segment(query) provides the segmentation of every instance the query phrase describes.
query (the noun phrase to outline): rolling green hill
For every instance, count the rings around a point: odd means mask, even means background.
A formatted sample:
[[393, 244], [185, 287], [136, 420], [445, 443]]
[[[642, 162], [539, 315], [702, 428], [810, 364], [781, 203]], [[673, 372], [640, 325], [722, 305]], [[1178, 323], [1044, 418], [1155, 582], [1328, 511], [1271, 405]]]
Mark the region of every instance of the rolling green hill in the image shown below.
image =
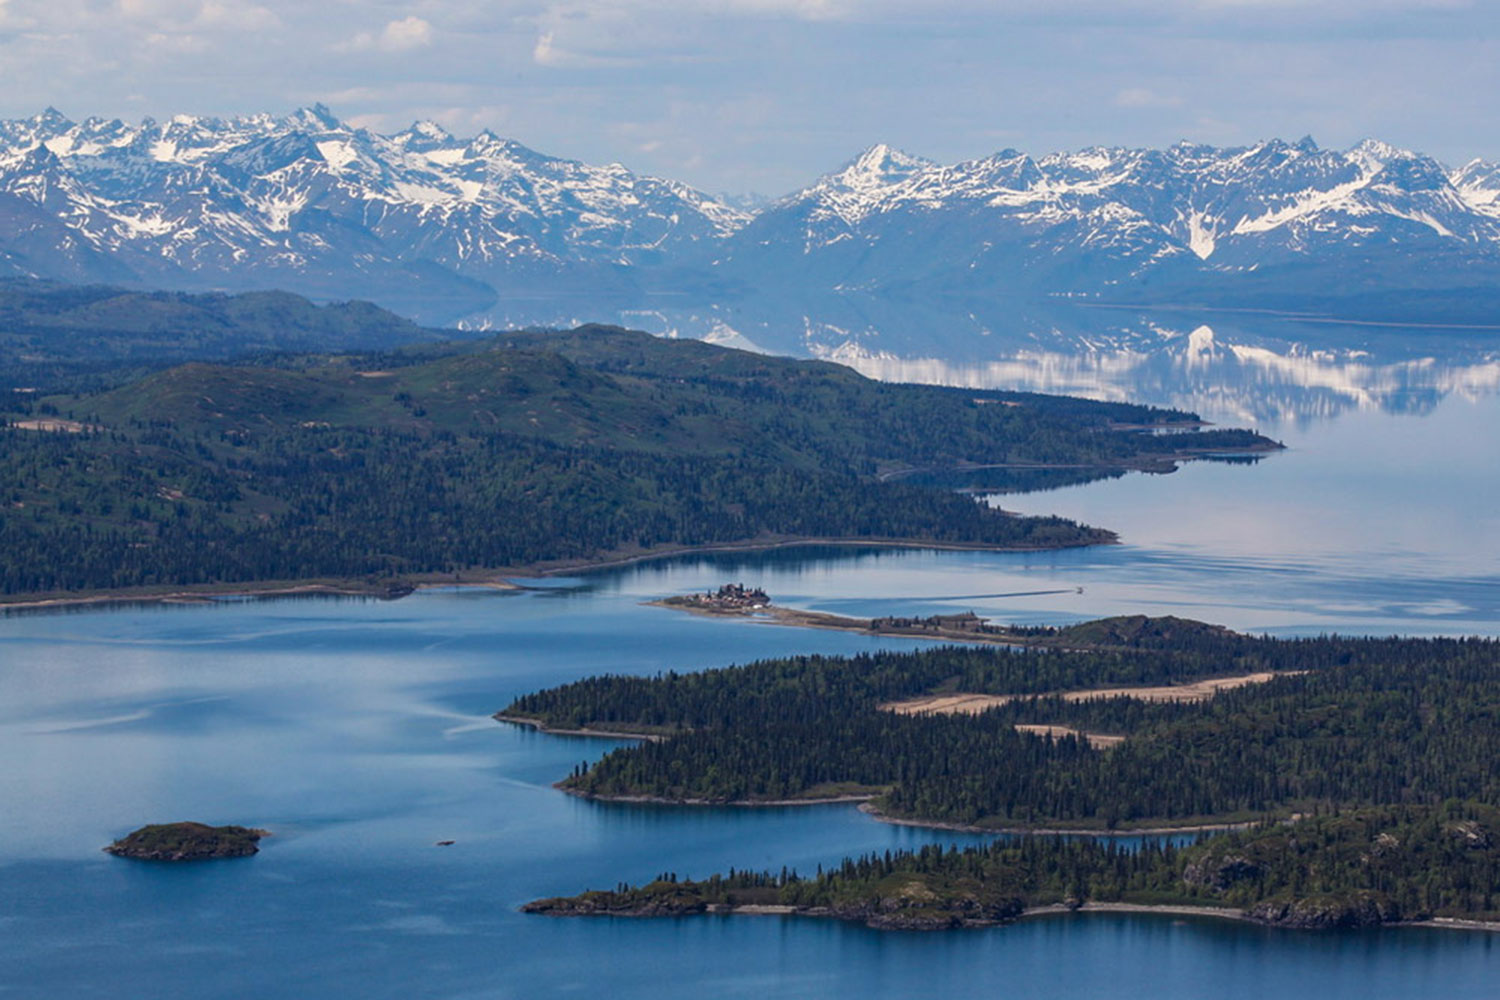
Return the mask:
[[278, 291], [252, 292], [233, 295], [130, 291], [106, 286], [77, 286], [45, 281], [0, 279], [0, 390], [16, 387], [54, 387], [67, 383], [114, 384], [135, 373], [193, 360], [222, 360], [285, 351], [379, 350], [458, 336], [458, 331], [433, 332], [364, 301], [319, 306], [300, 296]]
[[[320, 579], [383, 581], [656, 553], [682, 547], [816, 538], [1033, 548], [1106, 542], [1111, 534], [1052, 518], [1014, 518], [950, 492], [886, 479], [909, 469], [1003, 463], [1082, 465], [1106, 474], [1127, 466], [1169, 470], [1175, 461], [1208, 452], [1277, 447], [1247, 430], [1193, 431], [1193, 414], [1049, 397], [877, 383], [835, 365], [772, 358], [610, 328], [590, 327], [556, 335], [507, 335], [476, 343], [426, 344], [378, 353], [279, 355], [273, 365], [192, 363], [157, 371], [104, 391], [63, 396], [10, 393], [0, 463], [0, 590], [8, 594]], [[1142, 423], [1178, 426], [1186, 433], [1158, 435], [1118, 428]]]

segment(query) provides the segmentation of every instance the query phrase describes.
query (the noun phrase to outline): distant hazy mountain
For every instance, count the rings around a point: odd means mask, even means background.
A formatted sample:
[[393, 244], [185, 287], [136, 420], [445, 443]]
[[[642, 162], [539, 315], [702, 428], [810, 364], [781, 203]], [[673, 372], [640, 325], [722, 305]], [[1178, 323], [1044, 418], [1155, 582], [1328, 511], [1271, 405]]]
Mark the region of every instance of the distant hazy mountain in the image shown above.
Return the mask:
[[1204, 303], [1483, 323], [1500, 303], [1500, 166], [1475, 161], [1455, 171], [1425, 156], [1369, 140], [1347, 151], [1323, 150], [1309, 139], [1227, 149], [1183, 143], [1165, 150], [1096, 148], [1035, 158], [1012, 150], [947, 167], [879, 145], [803, 190], [763, 206], [715, 199], [682, 184], [544, 155], [491, 133], [459, 139], [428, 122], [387, 137], [347, 125], [319, 106], [284, 117], [261, 115], [225, 120], [179, 116], [167, 122], [71, 121], [55, 111], [0, 124], [0, 274], [188, 289], [282, 288], [323, 299], [366, 298], [432, 322], [487, 315], [500, 300], [507, 320], [525, 315], [514, 303], [535, 300], [628, 302], [661, 291], [709, 302], [745, 295], [850, 293]]
[[[240, 294], [130, 291], [106, 286], [83, 286], [25, 279], [0, 279], [0, 396], [11, 387], [37, 387], [56, 392], [59, 386], [110, 384], [111, 380], [187, 361], [222, 361], [275, 353], [391, 350], [419, 343], [454, 339], [455, 331], [428, 329], [363, 301], [319, 305], [287, 292], [248, 292]], [[108, 374], [102, 381], [89, 376]]]

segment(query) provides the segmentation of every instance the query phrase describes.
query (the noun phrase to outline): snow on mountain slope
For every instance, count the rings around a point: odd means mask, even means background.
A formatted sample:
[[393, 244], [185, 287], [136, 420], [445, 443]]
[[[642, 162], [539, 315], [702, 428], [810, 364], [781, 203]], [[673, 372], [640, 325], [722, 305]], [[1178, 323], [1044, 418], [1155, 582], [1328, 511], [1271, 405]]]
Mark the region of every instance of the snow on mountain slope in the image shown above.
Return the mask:
[[1291, 144], [1278, 140], [1232, 149], [1182, 143], [1162, 151], [1098, 147], [1034, 158], [1013, 150], [945, 167], [877, 145], [840, 170], [770, 206], [727, 242], [719, 261], [724, 271], [747, 280], [758, 270], [790, 271], [787, 261], [772, 261], [777, 247], [805, 273], [822, 274], [839, 287], [888, 287], [912, 280], [971, 290], [1109, 295], [1112, 289], [1154, 281], [1179, 287], [1270, 267], [1314, 270], [1326, 276], [1328, 266], [1423, 260], [1482, 267], [1500, 276], [1500, 168], [1477, 162], [1453, 173], [1430, 158], [1369, 140], [1345, 152], [1321, 149], [1308, 138]]
[[262, 114], [224, 120], [181, 115], [167, 121], [71, 120], [52, 109], [30, 118], [0, 121], [0, 273], [190, 289], [279, 287], [320, 298], [367, 298], [432, 320], [479, 314], [493, 301], [548, 297], [586, 302], [639, 297], [650, 288], [707, 294], [852, 292], [1110, 298], [1270, 298], [1280, 307], [1331, 290], [1500, 288], [1500, 166], [1475, 161], [1453, 172], [1428, 157], [1369, 139], [1344, 152], [1319, 148], [1310, 138], [1227, 148], [1181, 143], [1166, 149], [1091, 148], [1036, 157], [1013, 150], [946, 166], [878, 144], [804, 189], [750, 213], [679, 183], [545, 155], [489, 132], [462, 139], [427, 121], [388, 136], [353, 127], [317, 105], [284, 117]]
[[414, 294], [481, 291], [568, 273], [584, 276], [655, 261], [689, 244], [720, 240], [745, 222], [746, 215], [678, 183], [637, 176], [619, 165], [599, 167], [543, 155], [489, 133], [459, 140], [432, 123], [419, 123], [391, 137], [348, 126], [319, 105], [284, 118], [261, 115], [225, 120], [179, 116], [165, 122], [71, 121], [52, 109], [28, 119], [0, 122], [0, 217], [12, 223], [0, 236], [0, 250], [22, 270], [38, 275], [175, 285], [247, 287], [275, 284], [301, 291], [345, 297], [375, 292], [388, 299], [395, 286], [409, 285]]

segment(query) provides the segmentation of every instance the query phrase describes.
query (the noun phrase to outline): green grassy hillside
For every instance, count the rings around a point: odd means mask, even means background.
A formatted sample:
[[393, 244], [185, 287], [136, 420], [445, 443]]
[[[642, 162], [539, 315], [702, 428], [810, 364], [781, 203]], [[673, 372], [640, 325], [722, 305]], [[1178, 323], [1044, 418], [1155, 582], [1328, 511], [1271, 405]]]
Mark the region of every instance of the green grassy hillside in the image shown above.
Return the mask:
[[1011, 517], [946, 491], [882, 479], [911, 468], [1010, 462], [1084, 464], [1104, 474], [1125, 466], [1159, 467], [1207, 451], [1275, 446], [1250, 432], [1225, 430], [1159, 435], [1116, 429], [1117, 423], [1193, 424], [1192, 414], [1046, 397], [876, 383], [838, 366], [773, 358], [595, 326], [558, 335], [526, 335], [364, 354], [278, 356], [274, 365], [192, 363], [149, 374], [106, 391], [50, 397], [11, 393], [0, 470], [0, 590], [8, 594], [317, 578], [404, 578], [652, 552], [674, 547], [806, 537], [1028, 547], [1087, 544], [1110, 539], [1109, 533], [1054, 519]]
[[363, 301], [319, 306], [299, 296], [273, 290], [232, 295], [132, 291], [104, 286], [74, 286], [50, 282], [12, 279], [0, 281], [0, 390], [16, 387], [51, 388], [70, 383], [116, 384], [130, 374], [192, 360], [223, 360], [273, 352], [389, 349], [412, 343], [452, 338], [458, 332], [437, 333]]

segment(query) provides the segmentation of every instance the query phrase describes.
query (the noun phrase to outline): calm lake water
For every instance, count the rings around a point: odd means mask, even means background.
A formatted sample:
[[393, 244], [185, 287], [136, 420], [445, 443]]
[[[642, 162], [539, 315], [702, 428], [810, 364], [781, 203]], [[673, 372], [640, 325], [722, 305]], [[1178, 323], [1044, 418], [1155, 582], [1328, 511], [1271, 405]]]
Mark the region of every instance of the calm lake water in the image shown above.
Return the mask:
[[[594, 921], [523, 917], [515, 909], [530, 898], [647, 879], [664, 870], [695, 877], [730, 867], [814, 867], [856, 852], [976, 839], [878, 824], [849, 807], [714, 810], [590, 804], [557, 793], [549, 784], [613, 743], [538, 735], [488, 718], [520, 693], [594, 673], [697, 669], [792, 652], [851, 652], [912, 642], [694, 618], [639, 603], [732, 580], [762, 585], [781, 603], [859, 615], [967, 608], [1007, 621], [1058, 622], [1124, 612], [1172, 613], [1270, 632], [1500, 634], [1500, 404], [1489, 389], [1438, 391], [1421, 384], [1422, 405], [1347, 405], [1260, 424], [1291, 448], [1254, 466], [1197, 463], [1169, 476], [1138, 476], [997, 500], [1010, 509], [1064, 514], [1119, 530], [1121, 545], [1048, 554], [817, 551], [649, 564], [524, 592], [430, 591], [396, 602], [320, 599], [0, 616], [0, 994], [22, 997], [700, 997], [706, 993], [798, 997], [1040, 996], [1493, 998], [1500, 969], [1500, 935], [1422, 930], [1316, 935], [1165, 916], [1076, 915], [956, 934], [885, 933], [829, 922], [772, 917]], [[143, 823], [186, 818], [266, 826], [276, 832], [254, 859], [182, 867], [132, 863], [100, 854], [101, 845]]]

